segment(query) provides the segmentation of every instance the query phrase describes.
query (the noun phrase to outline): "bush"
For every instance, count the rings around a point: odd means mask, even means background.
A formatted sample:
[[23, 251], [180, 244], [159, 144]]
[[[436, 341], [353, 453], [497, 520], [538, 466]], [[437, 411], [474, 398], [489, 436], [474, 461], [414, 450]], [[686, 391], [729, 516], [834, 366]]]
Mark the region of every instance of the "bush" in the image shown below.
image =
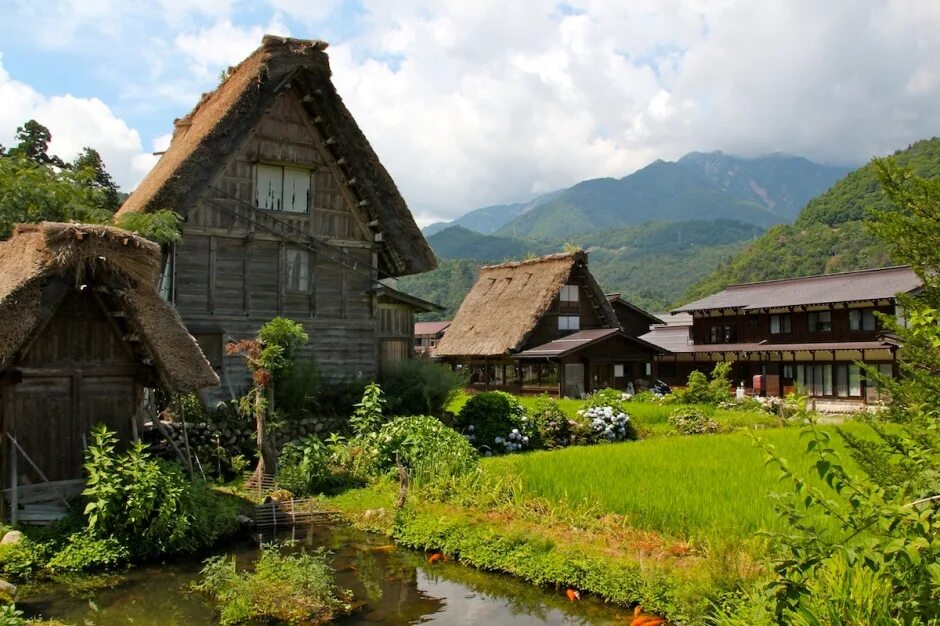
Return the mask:
[[333, 571], [328, 561], [328, 555], [322, 548], [313, 552], [296, 555], [281, 555], [276, 546], [266, 546], [262, 551], [253, 572], [237, 571], [235, 558], [221, 556], [210, 558], [205, 562], [199, 582], [193, 585], [194, 589], [210, 596], [219, 604], [221, 624], [236, 624], [251, 621], [275, 621], [292, 624], [323, 624], [350, 612], [351, 593], [338, 588], [333, 579]]
[[284, 447], [279, 458], [277, 481], [280, 486], [296, 495], [303, 496], [324, 493], [331, 493], [343, 488], [359, 483], [348, 473], [347, 468], [337, 467], [334, 463], [332, 450], [324, 442], [313, 434], [304, 438], [289, 442]]
[[69, 537], [67, 543], [48, 563], [48, 569], [54, 573], [64, 573], [114, 569], [127, 563], [130, 558], [130, 553], [127, 547], [114, 538], [101, 539], [92, 537], [85, 533], [76, 533]]
[[587, 442], [592, 443], [611, 441], [636, 440], [638, 436], [630, 418], [628, 410], [630, 398], [627, 394], [614, 389], [606, 388], [594, 392], [587, 398], [585, 408], [577, 413], [586, 420], [587, 434]]
[[477, 458], [476, 453], [464, 437], [435, 418], [428, 416], [398, 417], [383, 426], [371, 444], [372, 468], [373, 473], [383, 473], [396, 466], [396, 455], [401, 464], [418, 474], [447, 476], [465, 473], [475, 466]]
[[685, 435], [706, 434], [718, 432], [720, 427], [718, 423], [712, 420], [702, 411], [693, 408], [677, 409], [668, 419], [669, 423], [681, 434]]
[[568, 446], [574, 444], [576, 423], [572, 422], [562, 410], [554, 399], [546, 395], [542, 395], [534, 401], [533, 405], [529, 409], [528, 414], [538, 436], [531, 442], [533, 447], [545, 447], [550, 449]]
[[497, 454], [530, 448], [531, 440], [535, 430], [523, 407], [513, 395], [499, 391], [490, 391], [472, 395], [462, 409], [458, 417], [457, 424], [470, 442], [481, 452], [487, 455]]
[[127, 453], [119, 454], [115, 451], [116, 436], [100, 425], [91, 431], [93, 442], [86, 452], [85, 468], [87, 476], [86, 487], [83, 493], [86, 503], [84, 514], [88, 536], [97, 539], [113, 539], [130, 548], [134, 558], [143, 558], [172, 553], [192, 552], [211, 545], [221, 536], [235, 529], [235, 506], [226, 502], [204, 484], [190, 481], [177, 464], [151, 458], [140, 442], [135, 442]]
[[28, 537], [24, 537], [20, 542], [13, 544], [0, 545], [0, 570], [5, 578], [9, 578], [19, 581], [28, 580], [45, 567], [50, 551], [50, 545], [32, 540]]
[[404, 361], [396, 369], [385, 375], [382, 384], [386, 397], [388, 415], [429, 415], [442, 416], [448, 404], [465, 385], [464, 377], [449, 367], [426, 360], [417, 358]]
[[697, 370], [691, 372], [685, 389], [676, 389], [667, 397], [670, 402], [682, 404], [708, 404], [717, 405], [730, 399], [729, 389], [731, 385], [730, 378], [732, 362], [720, 362], [715, 365], [711, 374], [711, 380], [703, 373]]

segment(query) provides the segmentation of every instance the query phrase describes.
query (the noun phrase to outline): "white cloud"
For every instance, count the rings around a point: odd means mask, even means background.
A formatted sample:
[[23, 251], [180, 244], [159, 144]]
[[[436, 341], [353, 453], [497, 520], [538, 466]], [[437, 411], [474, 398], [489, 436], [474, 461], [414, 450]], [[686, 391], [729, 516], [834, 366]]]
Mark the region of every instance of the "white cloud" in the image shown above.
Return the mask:
[[139, 133], [113, 114], [109, 107], [98, 98], [78, 98], [68, 94], [45, 97], [25, 83], [13, 79], [4, 69], [0, 58], [0, 143], [9, 146], [13, 144], [16, 128], [29, 119], [35, 119], [48, 128], [52, 136], [49, 151], [68, 161], [75, 157], [85, 145], [98, 150], [117, 183], [124, 189], [131, 190], [154, 163], [143, 152]]
[[243, 60], [260, 45], [263, 35], [268, 34], [288, 35], [288, 29], [276, 15], [266, 26], [256, 26], [248, 28], [237, 26], [227, 19], [215, 22], [210, 26], [191, 33], [183, 33], [176, 36], [174, 40], [175, 48], [185, 56], [191, 73], [197, 79], [216, 75], [222, 70]]

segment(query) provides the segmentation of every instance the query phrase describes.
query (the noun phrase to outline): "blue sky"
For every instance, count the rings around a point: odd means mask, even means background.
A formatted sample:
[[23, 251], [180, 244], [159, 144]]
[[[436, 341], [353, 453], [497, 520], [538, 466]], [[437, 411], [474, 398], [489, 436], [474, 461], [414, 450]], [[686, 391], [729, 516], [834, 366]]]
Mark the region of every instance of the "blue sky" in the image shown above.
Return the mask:
[[32, 116], [52, 129], [54, 151], [68, 159], [85, 144], [98, 148], [123, 188], [132, 189], [154, 162], [151, 152], [165, 146], [173, 119], [188, 112], [203, 91], [214, 88], [220, 71], [247, 56], [266, 32], [327, 40], [336, 85], [421, 222], [453, 217], [479, 206], [520, 200], [591, 177], [623, 176], [658, 158], [674, 159], [691, 150], [722, 150], [747, 155], [784, 151], [828, 163], [855, 165], [939, 132], [940, 111], [940, 3], [911, 0], [764, 0], [609, 0], [508, 2], [492, 0], [309, 1], [169, 0], [138, 2], [111, 0], [55, 0], [41, 3], [0, 0], [0, 143], [9, 144], [16, 127]]

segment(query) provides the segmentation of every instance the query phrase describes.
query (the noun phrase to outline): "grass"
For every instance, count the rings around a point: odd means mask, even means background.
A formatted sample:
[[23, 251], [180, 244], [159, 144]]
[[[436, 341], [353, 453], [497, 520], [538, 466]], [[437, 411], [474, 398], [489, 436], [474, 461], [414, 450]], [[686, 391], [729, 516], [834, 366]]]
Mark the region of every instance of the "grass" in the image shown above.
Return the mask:
[[[657, 437], [671, 434], [676, 432], [668, 422], [668, 418], [680, 405], [663, 404], [652, 402], [629, 402], [629, 413], [641, 438]], [[778, 418], [763, 412], [719, 409], [705, 405], [690, 405], [710, 415], [713, 420], [719, 423], [723, 431], [731, 431], [743, 428], [772, 428], [780, 425]], [[557, 399], [559, 408], [571, 419], [575, 420], [579, 419], [577, 412], [585, 406], [585, 400], [567, 398]], [[465, 392], [460, 392], [448, 405], [447, 410], [457, 414], [471, 396]], [[527, 409], [531, 409], [539, 396], [516, 396], [520, 403]]]
[[[782, 526], [775, 512], [770, 494], [785, 490], [786, 486], [778, 483], [778, 470], [765, 465], [765, 454], [748, 433], [738, 432], [728, 434], [658, 438], [642, 441], [508, 456], [483, 460], [484, 471], [499, 476], [515, 475], [521, 479], [527, 495], [572, 507], [590, 507], [602, 512], [623, 515], [632, 527], [685, 538], [746, 537], [762, 529], [780, 530]], [[803, 456], [805, 441], [801, 440], [797, 429], [771, 429], [760, 433], [760, 438], [771, 445], [795, 467], [809, 471], [812, 460]], [[850, 424], [845, 428], [860, 433], [861, 427]], [[840, 448], [839, 437], [833, 437], [833, 445]]]

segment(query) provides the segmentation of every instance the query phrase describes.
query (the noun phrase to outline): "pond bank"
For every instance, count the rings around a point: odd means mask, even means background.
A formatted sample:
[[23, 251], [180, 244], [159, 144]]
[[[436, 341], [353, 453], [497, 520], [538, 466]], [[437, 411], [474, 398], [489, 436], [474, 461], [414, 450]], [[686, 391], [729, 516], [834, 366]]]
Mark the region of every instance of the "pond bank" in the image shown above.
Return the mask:
[[[461, 624], [491, 624], [495, 626], [526, 626], [536, 624], [566, 625], [570, 624], [607, 625], [623, 621], [627, 613], [595, 601], [572, 603], [562, 594], [547, 592], [507, 576], [479, 572], [454, 563], [429, 563], [425, 553], [393, 547], [385, 538], [346, 526], [332, 527], [314, 526], [262, 538], [296, 542], [288, 551], [324, 546], [329, 550], [339, 586], [352, 590], [358, 608], [353, 615], [337, 620], [337, 624], [351, 625], [381, 623], [393, 626], [418, 623]], [[24, 587], [18, 606], [29, 615], [59, 620], [64, 624], [93, 624], [97, 626], [116, 626], [124, 624], [182, 626], [219, 623], [215, 609], [202, 595], [189, 591], [190, 584], [198, 578], [201, 561], [183, 560], [167, 564], [142, 567], [108, 577], [80, 579], [70, 584], [59, 582]], [[236, 556], [239, 568], [248, 566], [259, 556], [258, 542], [237, 542], [217, 552]]]
[[552, 588], [561, 595], [569, 587], [627, 610], [639, 603], [648, 612], [666, 616], [676, 623], [700, 623], [716, 590], [707, 560], [693, 554], [688, 544], [668, 540], [653, 533], [632, 530], [617, 516], [585, 516], [579, 519], [536, 506], [508, 507], [503, 510], [489, 510], [458, 506], [409, 498], [407, 505], [397, 515], [394, 508], [397, 486], [381, 485], [351, 491], [324, 500], [324, 506], [339, 510], [358, 528], [386, 535], [401, 545], [425, 551], [440, 551], [452, 559], [481, 570], [503, 572], [543, 588]]

